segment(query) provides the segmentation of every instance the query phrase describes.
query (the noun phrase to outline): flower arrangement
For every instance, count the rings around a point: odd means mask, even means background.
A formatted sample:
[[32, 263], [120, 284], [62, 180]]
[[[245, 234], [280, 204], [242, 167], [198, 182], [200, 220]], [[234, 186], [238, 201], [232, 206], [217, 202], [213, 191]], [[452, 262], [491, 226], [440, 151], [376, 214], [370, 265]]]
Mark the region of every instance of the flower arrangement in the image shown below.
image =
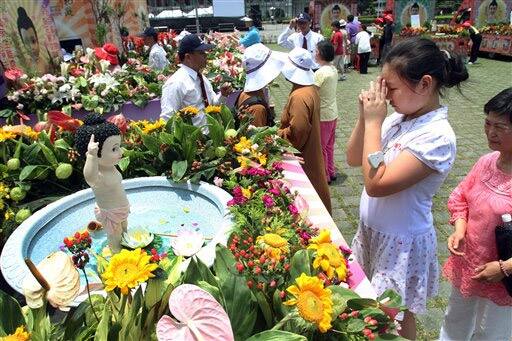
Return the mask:
[[415, 28], [408, 26], [406, 26], [402, 28], [399, 34], [402, 37], [411, 37], [418, 36], [426, 34], [428, 30], [424, 27]]
[[485, 26], [481, 28], [480, 32], [484, 34], [500, 35], [511, 36], [512, 34], [512, 29], [511, 25], [507, 24], [500, 24], [496, 25], [493, 25]]

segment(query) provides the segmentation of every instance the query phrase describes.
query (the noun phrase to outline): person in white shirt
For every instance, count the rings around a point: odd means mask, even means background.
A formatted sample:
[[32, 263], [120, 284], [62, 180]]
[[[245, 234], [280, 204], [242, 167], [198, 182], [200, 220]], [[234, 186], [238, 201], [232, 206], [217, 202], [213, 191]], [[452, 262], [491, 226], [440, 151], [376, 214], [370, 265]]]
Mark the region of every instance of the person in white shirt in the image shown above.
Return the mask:
[[190, 34], [183, 37], [178, 48], [178, 57], [181, 62], [180, 67], [165, 83], [162, 89], [161, 106], [161, 118], [168, 119], [178, 111], [187, 106], [193, 106], [199, 109], [199, 114], [192, 118], [192, 121], [195, 126], [205, 126], [206, 120], [203, 110], [209, 105], [219, 105], [231, 92], [231, 86], [226, 83], [222, 85], [219, 94], [215, 93], [210, 82], [201, 72], [207, 64], [207, 56], [206, 51], [212, 49], [215, 45], [203, 43], [197, 35]]
[[367, 31], [367, 26], [361, 23], [361, 30], [356, 36], [355, 43], [357, 46], [357, 50], [359, 57], [359, 66], [360, 74], [367, 74], [368, 63], [371, 51], [371, 45], [370, 43], [371, 33]]
[[153, 69], [158, 71], [162, 70], [169, 65], [169, 61], [166, 56], [167, 54], [165, 50], [158, 43], [158, 35], [156, 30], [152, 27], [147, 27], [141, 35], [144, 39], [144, 43], [146, 46], [150, 46], [150, 49], [148, 65]]
[[[299, 14], [297, 17], [291, 20], [289, 26], [278, 36], [278, 44], [283, 47], [290, 49], [293, 49], [297, 47], [303, 48], [309, 51], [314, 56], [316, 55], [318, 42], [319, 42], [325, 39], [321, 34], [311, 31], [311, 17], [305, 12]], [[312, 67], [313, 71], [317, 70], [320, 66], [314, 60]], [[295, 32], [297, 28], [298, 32]]]

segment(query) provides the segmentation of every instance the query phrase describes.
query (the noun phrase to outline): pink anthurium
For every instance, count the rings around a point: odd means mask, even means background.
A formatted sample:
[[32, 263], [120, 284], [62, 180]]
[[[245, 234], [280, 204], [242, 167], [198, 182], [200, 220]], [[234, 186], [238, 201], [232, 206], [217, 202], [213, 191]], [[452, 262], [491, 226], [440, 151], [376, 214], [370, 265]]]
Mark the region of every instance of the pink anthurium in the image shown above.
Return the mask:
[[215, 341], [219, 340], [228, 341], [234, 340], [232, 329], [228, 315], [212, 295], [197, 286], [190, 284], [183, 284], [174, 289], [169, 299], [169, 307], [171, 313], [177, 320], [165, 315], [159, 320], [156, 327], [156, 333], [159, 341]]

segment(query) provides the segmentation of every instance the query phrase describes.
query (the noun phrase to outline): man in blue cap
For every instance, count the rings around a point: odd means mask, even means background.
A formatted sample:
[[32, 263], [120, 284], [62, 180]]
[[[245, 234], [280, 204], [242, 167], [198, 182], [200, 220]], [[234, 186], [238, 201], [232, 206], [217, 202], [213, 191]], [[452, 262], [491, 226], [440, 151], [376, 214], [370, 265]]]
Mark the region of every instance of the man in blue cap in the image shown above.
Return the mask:
[[158, 34], [156, 30], [152, 27], [147, 27], [141, 35], [144, 39], [145, 45], [150, 47], [150, 50], [148, 64], [151, 68], [158, 71], [162, 70], [170, 64], [166, 56], [166, 51], [158, 43]]
[[[302, 12], [295, 18], [291, 20], [289, 26], [278, 36], [278, 44], [283, 47], [290, 49], [294, 49], [296, 47], [300, 47], [306, 49], [312, 54], [313, 58], [316, 54], [318, 41], [319, 42], [325, 39], [321, 34], [311, 31], [311, 18], [308, 13]], [[314, 70], [318, 69], [319, 65], [315, 61], [312, 66]]]
[[199, 113], [191, 119], [195, 126], [204, 126], [206, 123], [206, 118], [204, 114], [204, 109], [209, 105], [217, 105], [231, 93], [231, 86], [226, 83], [222, 85], [219, 94], [215, 93], [209, 80], [201, 73], [207, 63], [207, 55], [206, 51], [212, 49], [215, 45], [203, 43], [196, 34], [190, 34], [183, 37], [179, 45], [178, 52], [178, 56], [181, 63], [179, 68], [165, 83], [162, 89], [161, 108], [160, 118], [168, 119], [178, 111], [187, 106], [193, 106], [199, 109]]

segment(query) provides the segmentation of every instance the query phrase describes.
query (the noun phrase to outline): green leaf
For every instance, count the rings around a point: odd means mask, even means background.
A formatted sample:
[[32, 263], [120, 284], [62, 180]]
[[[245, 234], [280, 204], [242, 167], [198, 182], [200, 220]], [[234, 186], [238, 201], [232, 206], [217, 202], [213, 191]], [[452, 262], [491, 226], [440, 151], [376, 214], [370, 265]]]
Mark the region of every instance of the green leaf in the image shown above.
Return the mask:
[[56, 158], [52, 150], [45, 145], [44, 144], [40, 144], [41, 149], [46, 159], [52, 167], [56, 168], [58, 165], [57, 159]]
[[376, 301], [372, 299], [364, 298], [356, 298], [352, 299], [349, 299], [347, 303], [348, 307], [349, 307], [354, 310], [361, 310], [365, 308], [372, 307], [378, 307], [378, 305]]
[[57, 149], [62, 149], [68, 151], [70, 148], [69, 144], [63, 139], [56, 139], [58, 140], [54, 141], [54, 147]]
[[40, 145], [41, 144], [35, 143], [34, 143], [30, 145], [23, 151], [23, 158], [26, 163], [30, 165], [37, 164], [44, 161], [42, 158], [39, 158], [39, 154], [41, 150]]
[[186, 172], [188, 167], [188, 164], [186, 160], [181, 160], [183, 161], [174, 161], [172, 164], [172, 177], [175, 182], [179, 182], [182, 179]]
[[222, 302], [222, 296], [219, 288], [210, 284], [207, 282], [200, 280], [197, 285], [201, 288], [209, 293], [214, 297], [217, 302]]
[[265, 296], [261, 291], [257, 291], [254, 295], [262, 313], [266, 323], [267, 327], [267, 328], [271, 328], [273, 325], [273, 316], [272, 312], [271, 307]]
[[96, 332], [94, 338], [95, 341], [109, 341], [109, 333], [111, 318], [111, 313], [109, 305], [105, 305], [101, 314], [100, 321], [98, 325], [97, 324]]
[[227, 106], [223, 105], [222, 104], [220, 115], [221, 118], [224, 126], [224, 130], [231, 129], [235, 128], [234, 127], [234, 119], [233, 115], [231, 111]]
[[365, 324], [363, 320], [355, 318], [353, 318], [348, 321], [346, 331], [350, 333], [356, 333], [360, 332], [365, 328]]
[[166, 284], [169, 284], [176, 285], [181, 277], [181, 265], [183, 261], [183, 257], [181, 256], [176, 256], [171, 260], [170, 261], [168, 257], [161, 261], [160, 265], [167, 274]]
[[164, 131], [162, 131], [161, 133], [160, 131], [159, 138], [160, 140], [163, 144], [170, 145], [174, 143], [174, 136], [171, 134]]
[[[334, 316], [338, 316], [339, 315], [345, 310], [347, 306], [347, 302], [349, 298], [354, 297], [352, 296], [347, 296], [346, 292], [352, 292], [351, 290], [343, 288], [339, 286], [335, 285], [332, 285], [327, 288], [331, 290], [332, 295], [333, 307], [333, 311], [332, 315]], [[354, 296], [358, 297], [357, 294]]]
[[384, 305], [388, 307], [398, 308], [400, 307], [402, 303], [402, 299], [400, 295], [393, 290], [391, 289], [386, 289], [377, 299], [377, 301], [380, 302], [385, 301]]
[[17, 327], [21, 326], [26, 324], [21, 308], [17, 301], [13, 298], [1, 290], [0, 291], [0, 302], [1, 312], [2, 318], [0, 318], [0, 328], [2, 328], [5, 333], [9, 334], [13, 334]]
[[209, 136], [213, 142], [213, 146], [216, 147], [223, 145], [224, 139], [224, 129], [220, 123], [214, 118], [210, 115], [206, 114], [207, 121], [208, 125], [208, 130], [209, 130], [208, 134]]
[[375, 341], [379, 341], [396, 340], [408, 340], [398, 335], [390, 334], [378, 334], [374, 340]]
[[48, 170], [48, 166], [40, 165], [28, 165], [30, 166], [25, 166], [20, 173], [19, 178], [20, 182], [28, 179], [30, 180], [34, 179], [43, 178], [45, 174], [46, 174]]
[[167, 286], [165, 283], [165, 279], [161, 278], [152, 278], [148, 280], [147, 285], [145, 292], [144, 298], [145, 306], [149, 309], [154, 306], [158, 302], [159, 302]]
[[160, 151], [160, 143], [159, 139], [153, 136], [145, 134], [143, 134], [142, 137], [143, 143], [145, 147], [155, 155], [158, 155]]
[[15, 111], [10, 109], [2, 109], [4, 110], [0, 110], [0, 117], [3, 118], [7, 119], [15, 115]]
[[234, 265], [236, 261], [232, 253], [224, 246], [218, 244], [216, 247], [216, 255], [215, 260], [213, 266], [214, 271], [220, 282], [224, 281], [228, 276], [232, 275], [230, 270], [234, 269]]
[[51, 149], [53, 149], [54, 148], [52, 143], [51, 142], [49, 137], [45, 131], [41, 131], [38, 136], [38, 142], [43, 144], [47, 147]]
[[313, 262], [312, 256], [312, 252], [307, 250], [298, 250], [293, 256], [290, 263], [291, 265], [290, 269], [290, 273], [291, 279], [297, 278], [303, 273], [311, 277], [311, 265]]
[[307, 338], [304, 336], [290, 332], [278, 330], [267, 330], [254, 335], [247, 339], [246, 341], [307, 341]]
[[121, 171], [124, 172], [128, 167], [130, 163], [130, 158], [128, 157], [123, 157], [119, 162], [118, 164]]

